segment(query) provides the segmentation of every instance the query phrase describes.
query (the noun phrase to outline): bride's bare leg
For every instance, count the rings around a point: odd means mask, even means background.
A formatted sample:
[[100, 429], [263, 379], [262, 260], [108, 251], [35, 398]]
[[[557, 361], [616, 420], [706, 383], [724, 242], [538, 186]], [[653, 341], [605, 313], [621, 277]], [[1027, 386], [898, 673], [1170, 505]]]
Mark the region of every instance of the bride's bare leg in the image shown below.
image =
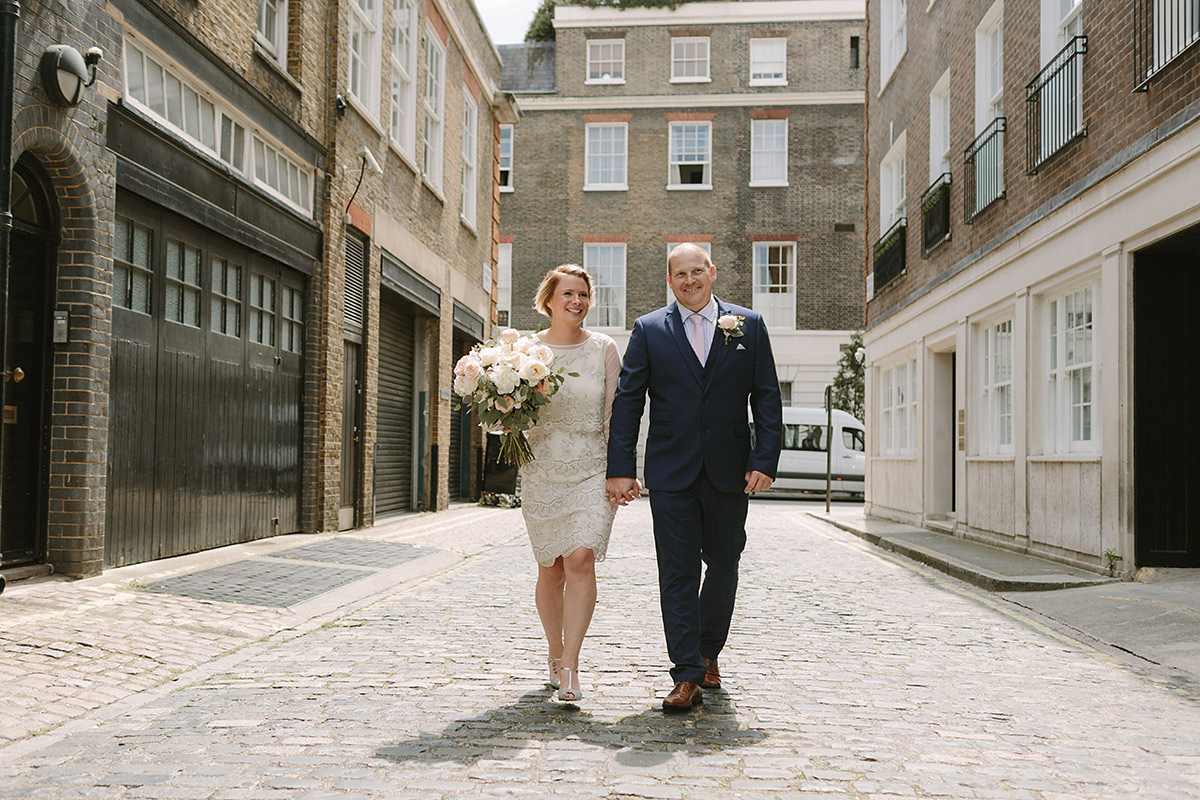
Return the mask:
[[565, 579], [564, 560], [560, 556], [551, 567], [538, 566], [538, 575], [535, 593], [535, 602], [548, 644], [548, 657], [557, 659], [563, 655], [564, 606], [564, 591]]
[[[597, 595], [597, 590], [593, 551], [581, 546], [563, 559], [566, 583], [563, 611], [563, 649], [560, 667], [574, 670], [578, 668], [580, 649], [594, 612]], [[560, 676], [564, 681], [563, 686], [568, 687], [571, 676], [560, 671]]]

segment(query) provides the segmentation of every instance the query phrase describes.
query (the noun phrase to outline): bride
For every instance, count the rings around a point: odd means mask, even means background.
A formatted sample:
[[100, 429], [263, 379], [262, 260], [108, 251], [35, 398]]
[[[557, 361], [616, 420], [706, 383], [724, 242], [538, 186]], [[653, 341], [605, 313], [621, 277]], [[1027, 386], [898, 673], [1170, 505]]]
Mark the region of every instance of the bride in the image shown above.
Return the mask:
[[589, 274], [579, 265], [567, 264], [552, 269], [542, 280], [535, 297], [534, 308], [549, 318], [550, 326], [535, 336], [554, 353], [554, 366], [579, 375], [567, 377], [549, 403], [542, 407], [537, 425], [529, 431], [528, 440], [535, 459], [522, 467], [522, 510], [538, 569], [535, 602], [547, 640], [549, 681], [563, 702], [577, 702], [583, 698], [578, 673], [580, 649], [595, 608], [597, 592], [594, 562], [604, 559], [616, 509], [605, 497], [608, 424], [620, 369], [619, 351], [611, 337], [582, 328], [592, 301], [592, 283]]

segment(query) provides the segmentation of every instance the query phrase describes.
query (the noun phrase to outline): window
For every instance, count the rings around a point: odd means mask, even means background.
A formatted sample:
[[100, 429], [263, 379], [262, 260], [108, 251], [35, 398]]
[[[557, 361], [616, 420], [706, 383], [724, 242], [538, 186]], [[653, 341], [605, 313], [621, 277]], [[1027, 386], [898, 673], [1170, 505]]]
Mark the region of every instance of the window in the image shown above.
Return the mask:
[[241, 267], [222, 257], [214, 256], [211, 261], [212, 296], [211, 301], [211, 329], [215, 332], [234, 337], [240, 337], [241, 276]]
[[671, 82], [709, 82], [709, 37], [671, 37], [672, 64], [671, 69]]
[[1094, 451], [1098, 445], [1098, 431], [1092, 426], [1096, 411], [1093, 390], [1098, 366], [1094, 358], [1096, 289], [1092, 286], [1087, 286], [1050, 301], [1048, 305], [1047, 338], [1046, 451], [1062, 453]]
[[981, 430], [980, 453], [986, 455], [1013, 453], [1013, 397], [1012, 390], [1013, 370], [1012, 357], [1013, 321], [1009, 319], [986, 327], [982, 332], [982, 365]]
[[850, 69], [860, 69], [860, 36], [850, 36]]
[[1153, 0], [1153, 30], [1152, 49], [1153, 59], [1150, 74], [1160, 69], [1200, 39], [1200, 9], [1195, 0]]
[[906, 7], [906, 0], [882, 0], [881, 15], [881, 64], [882, 80], [881, 85], [885, 85], [906, 51], [907, 46]]
[[117, 306], [144, 314], [151, 314], [151, 289], [152, 267], [151, 263], [152, 241], [152, 232], [150, 228], [138, 224], [129, 219], [117, 216], [115, 228], [113, 279], [113, 302]]
[[669, 168], [668, 189], [711, 189], [711, 123], [707, 122], [670, 123], [669, 148]]
[[593, 302], [587, 318], [588, 326], [625, 328], [625, 298], [626, 244], [597, 244], [587, 243], [584, 249], [584, 266], [591, 276], [593, 284]]
[[426, 79], [423, 97], [424, 119], [424, 134], [422, 164], [423, 174], [432, 186], [440, 191], [442, 186], [444, 133], [445, 72], [445, 50], [436, 32], [430, 27], [426, 35]]
[[166, 239], [166, 281], [165, 316], [167, 320], [198, 329], [201, 323], [201, 287], [200, 268], [202, 259], [200, 249], [171, 238]]
[[751, 167], [750, 186], [788, 186], [788, 119], [754, 119], [750, 122], [752, 126], [751, 147]]
[[852, 428], [843, 428], [842, 431], [844, 448], [851, 451], [865, 452], [865, 433], [862, 429]]
[[626, 175], [627, 152], [626, 147], [627, 123], [598, 123], [586, 125], [586, 176], [584, 189], [615, 190], [627, 190]]
[[253, 138], [253, 147], [256, 183], [281, 199], [311, 215], [312, 205], [312, 175], [278, 150], [257, 136]]
[[763, 38], [750, 40], [750, 86], [780, 86], [787, 85], [786, 72], [786, 56], [787, 38]]
[[976, 32], [976, 133], [981, 132], [995, 119], [1004, 116], [1003, 33], [1003, 1], [999, 0], [988, 11]]
[[378, 119], [380, 102], [378, 81], [381, 73], [380, 26], [381, 0], [352, 0], [349, 4], [350, 13], [349, 32], [349, 79], [348, 94], [361, 104], [369, 116]]
[[412, 0], [393, 0], [392, 39], [390, 54], [391, 76], [390, 138], [405, 155], [413, 157], [416, 118], [414, 83], [416, 72], [416, 49], [415, 42], [417, 14]]
[[286, 65], [286, 40], [288, 9], [288, 0], [258, 0], [258, 43], [281, 65]]
[[625, 44], [624, 39], [590, 39], [587, 44], [587, 76], [586, 83], [625, 83], [624, 66]]
[[779, 381], [779, 386], [782, 405], [789, 408], [792, 404], [793, 381]]
[[304, 291], [290, 286], [283, 285], [281, 295], [282, 339], [281, 346], [284, 351], [299, 354], [303, 352], [304, 338], [303, 330], [304, 310]]
[[269, 277], [251, 272], [250, 277], [249, 318], [250, 328], [249, 335], [251, 341], [268, 346], [275, 346], [276, 286], [276, 281]]
[[511, 307], [512, 265], [512, 243], [507, 243], [498, 244], [496, 298], [498, 324], [505, 326], [510, 325]]
[[885, 233], [895, 224], [906, 217], [906, 131], [898, 138], [880, 163], [880, 230]]
[[769, 327], [795, 328], [796, 316], [795, 291], [795, 243], [754, 243], [753, 252], [753, 308], [761, 314]]
[[951, 172], [950, 155], [950, 74], [948, 69], [935, 85], [929, 96], [929, 138], [930, 142], [929, 159], [929, 184], [931, 185], [942, 175]]
[[880, 455], [910, 455], [915, 454], [916, 361], [909, 360], [880, 371]]
[[819, 424], [803, 424], [785, 423], [782, 440], [782, 449], [793, 451], [825, 452], [828, 447], [828, 426]]
[[463, 101], [462, 134], [462, 166], [461, 170], [462, 190], [462, 218], [473, 228], [476, 223], [476, 211], [478, 187], [476, 164], [477, 160], [477, 106], [469, 93], [465, 93]]
[[514, 190], [513, 179], [513, 146], [514, 130], [512, 125], [501, 125], [499, 132], [499, 154], [498, 159], [500, 192], [510, 192]]

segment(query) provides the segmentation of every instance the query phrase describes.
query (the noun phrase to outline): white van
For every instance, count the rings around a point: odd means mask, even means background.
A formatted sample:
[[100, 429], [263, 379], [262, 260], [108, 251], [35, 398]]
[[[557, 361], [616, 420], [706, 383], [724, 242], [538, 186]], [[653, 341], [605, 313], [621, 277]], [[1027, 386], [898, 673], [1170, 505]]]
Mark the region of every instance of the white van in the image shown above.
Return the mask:
[[[825, 492], [827, 471], [828, 413], [822, 408], [783, 407], [783, 443], [777, 476], [772, 488], [785, 491]], [[860, 497], [865, 493], [865, 425], [848, 413], [834, 409], [832, 418], [834, 430], [832, 458], [831, 462], [832, 492]]]

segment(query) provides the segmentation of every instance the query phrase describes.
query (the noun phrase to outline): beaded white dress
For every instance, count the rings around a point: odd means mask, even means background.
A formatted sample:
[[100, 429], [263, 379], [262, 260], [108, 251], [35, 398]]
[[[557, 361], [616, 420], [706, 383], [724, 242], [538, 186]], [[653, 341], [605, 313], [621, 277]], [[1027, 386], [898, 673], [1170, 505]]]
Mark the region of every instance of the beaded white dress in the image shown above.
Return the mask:
[[558, 557], [567, 555], [582, 546], [592, 549], [596, 561], [604, 560], [616, 509], [605, 497], [608, 425], [621, 362], [615, 342], [607, 335], [591, 332], [588, 339], [576, 345], [549, 345], [555, 356], [551, 369], [565, 368], [566, 373], [578, 373], [578, 377], [567, 376], [549, 403], [541, 407], [538, 424], [526, 434], [535, 459], [521, 467], [521, 507], [534, 555], [540, 565], [550, 567]]

